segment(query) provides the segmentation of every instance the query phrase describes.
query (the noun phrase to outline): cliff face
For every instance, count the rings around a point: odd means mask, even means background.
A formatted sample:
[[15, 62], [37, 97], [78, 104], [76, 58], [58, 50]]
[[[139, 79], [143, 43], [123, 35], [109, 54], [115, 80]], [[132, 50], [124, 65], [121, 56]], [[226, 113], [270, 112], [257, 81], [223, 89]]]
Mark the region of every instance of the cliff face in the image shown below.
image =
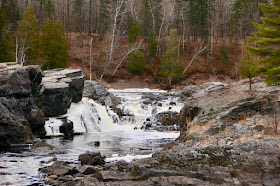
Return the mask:
[[72, 102], [78, 102], [82, 99], [84, 80], [85, 78], [80, 69], [58, 69], [56, 70], [45, 71], [45, 76], [42, 81], [42, 87], [40, 91], [41, 95], [41, 99], [44, 113], [46, 117], [50, 117], [55, 116], [66, 114], [67, 110], [70, 106]]
[[33, 134], [37, 136], [41, 136], [45, 135], [44, 126], [45, 122], [45, 118], [43, 113], [39, 105], [38, 89], [44, 74], [43, 73], [38, 66], [32, 66], [19, 68], [17, 65], [11, 64], [1, 64], [0, 69], [0, 146], [8, 146], [15, 143], [28, 143], [32, 142]]
[[42, 72], [39, 66], [35, 66], [21, 67], [14, 63], [4, 63], [0, 65], [0, 147], [4, 148], [10, 146], [11, 144], [32, 143], [34, 136], [41, 137], [45, 136], [45, 131], [44, 127], [45, 123], [45, 116], [57, 116], [66, 113], [72, 102], [78, 102], [81, 100], [82, 96], [84, 77], [80, 70], [75, 70], [67, 69]]

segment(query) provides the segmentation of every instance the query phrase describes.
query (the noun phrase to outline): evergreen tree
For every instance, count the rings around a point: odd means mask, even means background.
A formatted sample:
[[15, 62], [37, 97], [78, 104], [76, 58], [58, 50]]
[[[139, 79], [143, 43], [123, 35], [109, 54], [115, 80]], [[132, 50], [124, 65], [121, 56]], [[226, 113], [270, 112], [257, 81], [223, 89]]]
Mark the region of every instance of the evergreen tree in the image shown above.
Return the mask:
[[145, 57], [143, 53], [139, 50], [132, 52], [129, 56], [128, 70], [132, 73], [135, 74], [141, 74], [145, 69]]
[[144, 34], [141, 24], [137, 21], [136, 20], [132, 21], [132, 23], [131, 27], [130, 27], [128, 32], [129, 36], [129, 42], [132, 43], [136, 42], [137, 38], [143, 36]]
[[220, 49], [220, 58], [221, 62], [225, 62], [224, 63], [229, 61], [229, 58], [227, 49], [225, 45], [223, 45]]
[[26, 61], [25, 64], [27, 65], [36, 64], [40, 64], [40, 55], [41, 57], [40, 50], [40, 42], [39, 25], [34, 11], [31, 4], [30, 2], [23, 14], [23, 19], [20, 23], [19, 28], [17, 34], [18, 41], [21, 48], [24, 48], [23, 53], [24, 51], [26, 58], [25, 56]]
[[237, 66], [237, 70], [238, 74], [242, 77], [249, 78], [250, 90], [251, 92], [252, 78], [255, 77], [257, 75], [256, 70], [256, 64], [255, 64], [253, 56], [251, 56], [249, 52], [248, 52], [246, 48], [244, 48], [244, 53]]
[[15, 31], [17, 29], [18, 23], [17, 23], [20, 19], [20, 11], [19, 6], [17, 0], [2, 0], [0, 6], [2, 6], [5, 10], [6, 15], [9, 23], [10, 25], [10, 29], [11, 31]]
[[158, 44], [159, 43], [155, 40], [154, 33], [152, 32], [150, 32], [148, 41], [149, 45], [148, 47], [149, 55], [150, 58], [154, 58], [156, 55]]
[[192, 32], [194, 33], [194, 36], [207, 37], [208, 35], [208, 26], [207, 21], [209, 13], [211, 7], [210, 4], [212, 0], [187, 0], [185, 1], [189, 2], [189, 20]]
[[9, 62], [14, 60], [14, 58], [12, 54], [13, 46], [12, 48], [13, 39], [11, 35], [8, 31], [8, 21], [5, 13], [3, 8], [1, 6], [0, 9], [0, 62]]
[[161, 69], [159, 73], [160, 76], [167, 77], [170, 85], [171, 85], [172, 80], [181, 78], [183, 75], [184, 68], [183, 63], [178, 53], [178, 44], [179, 40], [178, 36], [177, 29], [170, 29], [169, 37], [168, 48], [163, 54], [162, 58], [162, 62]]
[[105, 33], [108, 28], [109, 24], [108, 26], [109, 21], [110, 20], [108, 20], [110, 16], [109, 13], [110, 4], [110, 0], [100, 0], [99, 18], [98, 23], [99, 23], [98, 25], [99, 39], [101, 39], [101, 36]]
[[260, 4], [259, 7], [264, 13], [264, 17], [261, 18], [262, 23], [260, 24], [255, 23], [254, 26], [258, 31], [254, 33], [254, 36], [249, 38], [252, 45], [247, 47], [250, 53], [261, 58], [258, 61], [259, 64], [258, 71], [263, 73], [266, 79], [266, 83], [269, 85], [280, 85], [280, 51], [279, 47], [280, 43], [280, 0], [273, 0], [271, 5]]
[[84, 15], [83, 10], [84, 0], [74, 0], [73, 9], [73, 13], [75, 18], [76, 28], [75, 26], [76, 31], [79, 31], [82, 38], [84, 30]]
[[68, 54], [68, 43], [65, 34], [65, 30], [62, 23], [58, 18], [54, 24], [53, 24], [51, 20], [48, 18], [45, 23], [42, 29], [43, 37], [42, 36], [43, 51], [43, 55], [45, 60], [42, 69], [67, 68]]

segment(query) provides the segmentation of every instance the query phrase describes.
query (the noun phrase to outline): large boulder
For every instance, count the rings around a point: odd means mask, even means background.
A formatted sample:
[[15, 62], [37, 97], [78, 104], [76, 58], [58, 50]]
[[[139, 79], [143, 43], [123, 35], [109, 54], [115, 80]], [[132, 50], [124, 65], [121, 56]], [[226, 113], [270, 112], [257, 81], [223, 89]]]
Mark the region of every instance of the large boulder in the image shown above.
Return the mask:
[[70, 106], [72, 102], [77, 102], [81, 101], [82, 97], [84, 82], [85, 78], [80, 69], [56, 69], [54, 70], [45, 71], [45, 76], [42, 81], [42, 86], [40, 91], [43, 110], [45, 116], [49, 117], [61, 115], [65, 114]]
[[32, 143], [33, 137], [31, 129], [30, 129], [28, 121], [23, 116], [18, 116], [8, 109], [7, 104], [7, 100], [6, 102], [5, 98], [0, 98], [0, 149], [9, 147], [10, 145], [14, 144], [18, 144], [23, 143], [21, 144], [28, 143]]
[[0, 126], [1, 128], [1, 139], [3, 139], [1, 144], [6, 146], [7, 145], [17, 143], [28, 143], [32, 142], [33, 137], [32, 132], [36, 136], [40, 137], [45, 135], [44, 125], [45, 123], [45, 118], [43, 113], [40, 108], [41, 103], [38, 98], [38, 92], [40, 83], [44, 74], [38, 66], [19, 67], [19, 65], [12, 63], [5, 63], [0, 65], [0, 93], [1, 115], [2, 113]]

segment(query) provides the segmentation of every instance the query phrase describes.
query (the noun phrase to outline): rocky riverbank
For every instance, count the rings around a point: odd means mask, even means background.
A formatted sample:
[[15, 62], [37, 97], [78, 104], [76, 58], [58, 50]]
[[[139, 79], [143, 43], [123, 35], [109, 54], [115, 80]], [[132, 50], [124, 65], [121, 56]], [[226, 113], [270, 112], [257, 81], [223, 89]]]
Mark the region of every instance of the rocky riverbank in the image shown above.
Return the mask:
[[32, 66], [22, 67], [15, 63], [1, 63], [0, 66], [0, 148], [4, 150], [12, 145], [25, 144], [32, 144], [37, 137], [44, 137], [46, 133], [44, 128], [45, 122], [45, 117], [52, 116], [57, 116], [66, 113], [72, 102], [79, 102], [82, 98], [84, 80], [84, 76], [80, 70], [62, 69], [42, 72], [39, 66]]
[[[100, 154], [94, 154], [82, 155], [89, 159], [74, 167], [71, 166], [64, 162], [55, 162], [51, 167], [42, 169], [48, 176], [46, 183], [53, 185], [174, 185], [182, 185], [186, 184], [199, 185], [280, 185], [280, 138], [277, 134], [277, 128], [279, 107], [278, 103], [279, 91], [279, 87], [267, 87], [264, 83], [260, 82], [253, 85], [254, 92], [248, 92], [248, 86], [246, 81], [242, 81], [231, 85], [227, 85], [219, 83], [208, 83], [201, 86], [186, 87], [182, 92], [181, 99], [185, 101], [185, 106], [176, 120], [179, 122], [182, 128], [181, 135], [174, 143], [168, 145], [160, 152], [156, 153], [150, 158], [129, 162], [120, 161], [118, 162], [104, 163]], [[58, 173], [57, 170], [64, 170]]]

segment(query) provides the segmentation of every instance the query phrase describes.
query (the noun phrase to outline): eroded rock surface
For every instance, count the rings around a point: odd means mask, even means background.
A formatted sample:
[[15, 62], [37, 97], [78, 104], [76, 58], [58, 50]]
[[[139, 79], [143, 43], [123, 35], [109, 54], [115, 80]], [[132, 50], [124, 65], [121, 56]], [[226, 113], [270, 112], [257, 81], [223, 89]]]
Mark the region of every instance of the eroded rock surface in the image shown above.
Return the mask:
[[38, 66], [34, 66], [22, 67], [14, 63], [5, 63], [0, 65], [0, 115], [1, 113], [0, 122], [0, 128], [1, 146], [8, 146], [15, 143], [31, 143], [33, 138], [32, 131], [35, 136], [44, 136], [45, 132], [44, 128], [45, 118], [44, 114], [41, 110], [41, 103], [38, 96], [38, 91], [40, 87], [40, 83], [44, 75]]
[[72, 102], [77, 102], [81, 101], [83, 92], [84, 80], [85, 78], [80, 69], [57, 69], [53, 70], [45, 71], [45, 76], [42, 81], [42, 87], [40, 91], [44, 114], [48, 117], [56, 116], [65, 114], [70, 106]]

